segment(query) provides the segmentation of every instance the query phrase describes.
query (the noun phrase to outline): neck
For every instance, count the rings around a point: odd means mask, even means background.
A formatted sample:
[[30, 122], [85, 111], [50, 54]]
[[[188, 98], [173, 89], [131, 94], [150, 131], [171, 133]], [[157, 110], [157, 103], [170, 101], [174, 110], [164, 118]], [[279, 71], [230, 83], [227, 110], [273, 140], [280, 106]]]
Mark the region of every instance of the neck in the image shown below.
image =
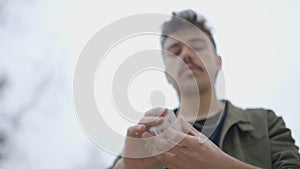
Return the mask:
[[180, 103], [179, 114], [183, 115], [186, 120], [192, 122], [196, 120], [204, 119], [212, 116], [216, 114], [221, 111], [224, 107], [224, 103], [219, 100], [218, 100], [216, 95], [215, 90], [210, 90], [205, 92], [194, 94], [196, 95], [186, 95], [182, 94], [180, 99]]

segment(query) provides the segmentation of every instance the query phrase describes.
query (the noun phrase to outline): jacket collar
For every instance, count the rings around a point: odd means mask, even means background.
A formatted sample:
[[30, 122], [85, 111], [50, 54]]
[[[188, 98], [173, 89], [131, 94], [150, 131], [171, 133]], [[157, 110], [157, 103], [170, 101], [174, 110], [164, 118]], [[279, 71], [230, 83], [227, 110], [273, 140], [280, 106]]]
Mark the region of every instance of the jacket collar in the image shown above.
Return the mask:
[[219, 143], [221, 149], [223, 145], [223, 142], [228, 131], [232, 126], [237, 125], [237, 126], [241, 131], [245, 132], [254, 130], [254, 128], [251, 123], [249, 118], [248, 117], [247, 113], [243, 112], [246, 111], [242, 109], [235, 106], [230, 102], [226, 100], [224, 100], [227, 108], [227, 115], [226, 115], [222, 130], [220, 138], [220, 142]]

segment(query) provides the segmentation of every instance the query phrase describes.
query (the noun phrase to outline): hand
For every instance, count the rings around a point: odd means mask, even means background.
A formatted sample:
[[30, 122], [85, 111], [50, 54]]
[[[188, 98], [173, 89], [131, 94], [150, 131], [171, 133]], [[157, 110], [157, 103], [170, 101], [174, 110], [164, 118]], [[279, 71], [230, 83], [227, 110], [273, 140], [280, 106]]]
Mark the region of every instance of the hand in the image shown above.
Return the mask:
[[151, 169], [157, 166], [162, 163], [156, 158], [155, 157], [151, 157], [151, 153], [145, 148], [145, 145], [147, 141], [147, 137], [143, 137], [145, 139], [141, 139], [142, 137], [141, 137], [144, 132], [149, 131], [150, 126], [155, 126], [160, 125], [163, 121], [163, 119], [159, 116], [163, 116], [167, 113], [167, 109], [160, 108], [156, 108], [146, 112], [144, 117], [140, 120], [139, 124], [129, 127], [127, 131], [127, 135], [123, 152], [123, 156], [118, 162], [115, 168], [118, 169]]
[[[165, 137], [154, 137], [151, 142], [157, 150], [156, 151], [162, 150], [166, 150], [166, 148], [170, 147], [170, 144], [178, 143], [172, 148], [166, 152], [155, 157], [160, 160], [162, 164], [171, 169], [194, 168], [208, 169], [215, 168], [232, 168], [230, 169], [237, 168], [257, 168], [242, 162], [226, 154], [205, 136], [194, 128], [180, 116], [179, 121], [182, 127], [184, 133], [176, 131], [170, 128], [166, 132]], [[143, 136], [147, 134], [147, 137], [153, 136], [149, 133], [144, 133]]]

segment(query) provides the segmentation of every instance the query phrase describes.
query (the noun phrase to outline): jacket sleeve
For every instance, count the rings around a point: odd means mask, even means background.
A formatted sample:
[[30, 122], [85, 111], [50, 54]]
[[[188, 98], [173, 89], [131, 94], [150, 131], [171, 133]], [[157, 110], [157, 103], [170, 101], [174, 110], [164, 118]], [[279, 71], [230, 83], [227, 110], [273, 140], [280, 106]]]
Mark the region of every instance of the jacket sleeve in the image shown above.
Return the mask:
[[117, 162], [121, 157], [120, 154], [114, 161], [111, 167], [107, 168], [108, 169], [113, 169], [115, 166]]
[[295, 141], [292, 137], [291, 132], [291, 130], [287, 128], [282, 118], [275, 115], [274, 111], [269, 110], [268, 113], [268, 121], [269, 133], [272, 163], [272, 168], [275, 169], [300, 169], [300, 159], [299, 148], [295, 145]]
[[[123, 158], [119, 155], [115, 160], [112, 165], [111, 167], [107, 168], [108, 169], [113, 169], [115, 166], [117, 162], [120, 158]], [[160, 165], [155, 168], [153, 169], [162, 169], [166, 168], [162, 165]]]

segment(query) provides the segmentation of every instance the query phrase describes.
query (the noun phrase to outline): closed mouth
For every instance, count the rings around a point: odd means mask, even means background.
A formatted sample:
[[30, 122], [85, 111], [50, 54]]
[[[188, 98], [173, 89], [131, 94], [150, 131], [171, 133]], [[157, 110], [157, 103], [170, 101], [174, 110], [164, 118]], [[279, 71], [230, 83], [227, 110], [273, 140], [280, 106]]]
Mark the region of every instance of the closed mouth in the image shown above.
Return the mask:
[[199, 71], [204, 72], [204, 69], [200, 66], [193, 63], [189, 64], [187, 64], [186, 70], [188, 70], [188, 69], [192, 71], [192, 72]]
[[179, 76], [183, 73], [189, 70], [189, 71], [193, 72], [193, 73], [198, 71], [203, 72], [204, 72], [204, 70], [202, 66], [198, 65], [194, 64], [196, 63], [191, 62], [187, 62], [185, 66], [185, 69], [184, 67], [180, 70], [178, 74]]

